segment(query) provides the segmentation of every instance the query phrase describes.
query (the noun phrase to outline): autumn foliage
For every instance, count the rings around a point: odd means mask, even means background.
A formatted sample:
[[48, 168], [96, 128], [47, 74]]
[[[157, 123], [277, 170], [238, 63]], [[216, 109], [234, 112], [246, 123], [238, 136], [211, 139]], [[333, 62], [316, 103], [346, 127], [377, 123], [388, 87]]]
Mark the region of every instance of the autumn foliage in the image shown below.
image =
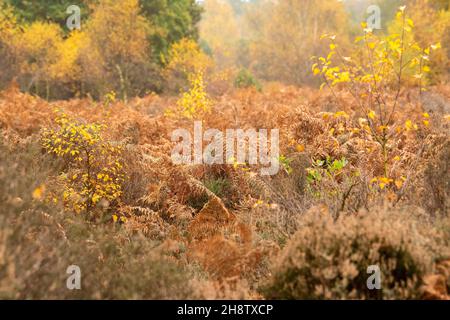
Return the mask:
[[[0, 298], [22, 299], [448, 299], [450, 290], [449, 156], [450, 90], [448, 83], [448, 44], [445, 40], [449, 9], [433, 1], [418, 0], [406, 7], [394, 8], [383, 30], [371, 30], [366, 23], [352, 25], [355, 13], [338, 1], [209, 1], [201, 7], [206, 11], [197, 31], [198, 7], [193, 1], [183, 0], [174, 8], [166, 1], [100, 1], [84, 10], [87, 19], [82, 29], [67, 33], [49, 10], [50, 21], [32, 18], [12, 1], [0, 1], [5, 10], [0, 12], [0, 198]], [[175, 145], [171, 134], [180, 127], [193, 134], [194, 120], [206, 129], [279, 129], [279, 171], [271, 176], [260, 176], [260, 165], [230, 158], [223, 164], [175, 164], [170, 155]], [[83, 290], [66, 290], [66, 266], [77, 263], [83, 271]], [[382, 289], [369, 291], [367, 267], [377, 265], [382, 273]], [[438, 31], [431, 36], [417, 7], [428, 11]], [[180, 13], [181, 21], [174, 19], [173, 11]], [[214, 16], [224, 29], [214, 26]]]

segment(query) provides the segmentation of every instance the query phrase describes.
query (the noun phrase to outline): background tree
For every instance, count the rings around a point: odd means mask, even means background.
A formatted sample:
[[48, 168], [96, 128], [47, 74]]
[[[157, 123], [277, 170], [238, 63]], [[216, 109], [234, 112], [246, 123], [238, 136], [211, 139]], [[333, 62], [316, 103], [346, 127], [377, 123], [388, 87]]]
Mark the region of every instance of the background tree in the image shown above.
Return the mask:
[[[150, 91], [162, 91], [187, 85], [185, 71], [174, 69], [174, 51], [187, 62], [199, 58], [200, 65], [209, 59], [206, 54], [214, 59], [216, 79], [206, 72], [205, 77], [210, 84], [215, 81], [225, 88], [225, 81], [232, 83], [236, 69], [246, 69], [259, 79], [301, 85], [317, 84], [309, 71], [311, 66], [310, 56], [321, 56], [327, 47], [319, 39], [323, 33], [336, 33], [343, 49], [352, 49], [348, 40], [349, 36], [354, 36], [355, 27], [367, 18], [366, 8], [372, 3], [381, 7], [382, 29], [376, 33], [384, 34], [394, 27], [392, 21], [396, 8], [401, 4], [407, 4], [408, 11], [417, 25], [414, 38], [420, 43], [429, 41], [442, 44], [443, 50], [434, 51], [430, 56], [430, 79], [435, 83], [444, 81], [450, 70], [449, 64], [450, 22], [448, 0], [349, 0], [340, 2], [335, 0], [246, 0], [125, 0], [119, 4], [109, 0], [83, 0], [77, 3], [82, 9], [82, 31], [70, 32], [65, 25], [67, 17], [66, 8], [73, 3], [68, 0], [51, 1], [47, 0], [24, 1], [12, 0], [0, 0], [0, 48], [2, 72], [0, 76], [0, 88], [5, 87], [13, 78], [17, 78], [22, 89], [49, 98], [68, 98], [72, 96], [89, 94], [99, 99], [112, 90], [125, 100], [131, 95], [142, 95]], [[172, 77], [178, 73], [184, 75]]]
[[334, 0], [281, 0], [276, 2], [266, 1], [254, 4], [252, 9], [247, 15], [250, 31], [250, 53], [252, 63], [251, 67], [259, 77], [269, 80], [282, 80], [287, 83], [298, 84], [312, 83], [313, 79], [310, 73], [310, 57], [321, 53], [325, 49], [323, 44], [319, 41], [321, 34], [329, 32], [342, 34], [339, 38], [345, 41], [348, 29], [347, 24], [347, 15], [342, 4]]
[[[51, 23], [60, 28], [58, 37], [63, 37], [57, 45], [49, 45], [43, 57], [32, 57], [40, 51], [34, 50], [23, 41], [16, 41], [20, 46], [21, 59], [33, 61], [33, 73], [30, 64], [21, 73], [22, 88], [26, 90], [30, 89], [29, 81], [35, 86], [39, 84], [36, 77], [41, 79], [44, 75], [42, 62], [47, 60], [49, 54], [60, 58], [52, 66], [46, 65], [46, 79], [54, 78], [53, 91], [63, 97], [79, 94], [90, 94], [95, 97], [101, 97], [111, 90], [119, 92], [121, 97], [125, 99], [130, 95], [143, 94], [151, 90], [158, 91], [162, 90], [162, 68], [170, 47], [184, 38], [196, 41], [198, 36], [197, 24], [201, 16], [201, 6], [194, 0], [127, 0], [118, 2], [103, 0], [86, 0], [76, 3], [82, 10], [82, 31], [77, 33], [70, 33], [65, 25], [68, 15], [65, 9], [74, 3], [68, 0], [49, 1], [45, 0], [28, 1], [0, 0], [10, 7], [9, 11], [2, 10], [2, 16], [17, 16], [19, 23], [27, 33], [23, 35], [19, 27], [17, 33], [23, 40], [30, 36], [30, 32], [35, 32]], [[13, 66], [11, 59], [18, 59], [19, 55], [15, 53], [8, 55], [5, 49], [7, 41], [0, 40], [0, 49], [4, 57], [5, 65]], [[44, 43], [55, 34], [56, 28], [52, 27], [51, 33], [47, 35], [42, 34]], [[4, 71], [2, 87], [13, 78]], [[42, 95], [47, 96], [40, 90], [33, 89]], [[35, 25], [31, 30], [28, 25]], [[32, 39], [31, 43], [39, 40]]]
[[52, 79], [54, 80], [53, 87], [58, 93], [57, 98], [67, 98], [74, 95], [78, 97], [81, 93], [82, 87], [83, 71], [82, 66], [80, 63], [80, 52], [87, 40], [86, 34], [82, 32], [75, 30], [68, 35], [67, 38], [60, 42], [56, 48], [58, 59], [52, 66], [51, 71]]
[[189, 38], [197, 40], [198, 36], [198, 30], [197, 25], [201, 18], [202, 7], [194, 0], [140, 0], [140, 6], [142, 14], [148, 21], [152, 23], [153, 29], [149, 35], [149, 39], [152, 44], [152, 55], [158, 62], [162, 63], [161, 56], [167, 54], [170, 46], [174, 43], [184, 38]]
[[414, 22], [415, 26], [414, 31], [414, 38], [423, 46], [427, 43], [432, 43], [443, 47], [441, 50], [437, 50], [430, 52], [430, 64], [431, 72], [429, 76], [430, 80], [434, 83], [438, 82], [445, 81], [450, 71], [450, 12], [447, 5], [446, 7], [443, 1], [429, 0], [415, 0], [406, 9]]
[[238, 44], [241, 37], [241, 31], [233, 8], [227, 1], [213, 0], [206, 0], [204, 3], [204, 13], [201, 22], [199, 26], [201, 38], [203, 42], [211, 51], [217, 64], [222, 67], [228, 66], [229, 67], [236, 64], [237, 52]]
[[23, 27], [23, 32], [18, 35], [13, 41], [17, 56], [20, 62], [20, 81], [25, 87], [27, 91], [33, 90], [36, 94], [40, 94], [48, 99], [50, 96], [51, 83], [53, 74], [52, 73], [53, 66], [59, 60], [58, 49], [62, 42], [61, 30], [58, 25], [50, 23], [42, 22], [38, 21]]
[[99, 98], [111, 91], [119, 92], [122, 99], [127, 100], [128, 96], [141, 94], [146, 89], [151, 89], [152, 81], [152, 76], [155, 72], [153, 64], [148, 54], [150, 46], [148, 39], [150, 32], [150, 25], [140, 13], [138, 0], [127, 0], [119, 2], [111, 0], [101, 0], [95, 8], [90, 19], [87, 23], [85, 28], [86, 40], [80, 52], [80, 62], [82, 66], [85, 84], [87, 89]]
[[82, 18], [87, 17], [89, 10], [89, 4], [93, 3], [93, 0], [80, 0], [75, 3], [71, 0], [31, 0], [33, 1], [25, 0], [4, 0], [9, 4], [15, 8], [15, 10], [19, 17], [27, 22], [42, 21], [46, 21], [56, 23], [67, 30], [65, 27], [67, 16], [66, 9], [71, 5], [77, 5], [81, 8]]
[[353, 36], [359, 33], [360, 22], [365, 22], [369, 15], [366, 10], [372, 5], [377, 5], [380, 9], [381, 17], [381, 29], [385, 33], [387, 28], [388, 23], [394, 19], [396, 11], [398, 7], [404, 4], [405, 0], [349, 0], [344, 2], [344, 5], [349, 14], [351, 18], [352, 24], [352, 34]]
[[19, 31], [19, 26], [17, 22], [17, 19], [11, 7], [7, 5], [0, 0], [0, 71], [0, 88], [8, 84], [18, 72], [16, 62], [16, 56], [12, 44], [13, 40]]

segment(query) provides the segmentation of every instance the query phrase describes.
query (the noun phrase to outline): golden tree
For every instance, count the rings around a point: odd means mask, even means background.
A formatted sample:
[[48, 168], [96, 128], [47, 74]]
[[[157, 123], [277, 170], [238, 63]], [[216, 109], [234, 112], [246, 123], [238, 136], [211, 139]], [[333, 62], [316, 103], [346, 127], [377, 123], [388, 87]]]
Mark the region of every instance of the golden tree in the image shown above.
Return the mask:
[[79, 63], [80, 48], [84, 45], [86, 38], [85, 34], [79, 31], [72, 31], [65, 41], [60, 42], [56, 48], [58, 59], [51, 67], [51, 74], [53, 79], [61, 83], [68, 84], [66, 83], [79, 82], [81, 79], [81, 75], [82, 71], [81, 66]]
[[86, 26], [86, 42], [81, 50], [80, 57], [85, 77], [84, 81], [100, 96], [112, 91], [120, 91], [120, 97], [126, 101], [130, 93], [139, 94], [139, 90], [135, 84], [141, 80], [143, 72], [149, 68], [148, 43], [147, 38], [150, 26], [146, 20], [139, 12], [139, 0], [116, 1], [110, 0], [101, 0], [96, 6], [91, 17]]
[[[27, 88], [29, 91], [33, 87], [36, 94], [43, 94], [48, 99], [50, 95], [50, 82], [52, 79], [52, 71], [53, 65], [57, 63], [59, 59], [58, 50], [62, 43], [62, 37], [59, 25], [41, 22], [35, 22], [30, 25], [23, 27], [23, 32], [17, 35], [13, 40], [16, 53], [20, 62], [20, 66], [21, 76], [28, 80]], [[41, 84], [44, 84], [44, 91], [41, 90]]]

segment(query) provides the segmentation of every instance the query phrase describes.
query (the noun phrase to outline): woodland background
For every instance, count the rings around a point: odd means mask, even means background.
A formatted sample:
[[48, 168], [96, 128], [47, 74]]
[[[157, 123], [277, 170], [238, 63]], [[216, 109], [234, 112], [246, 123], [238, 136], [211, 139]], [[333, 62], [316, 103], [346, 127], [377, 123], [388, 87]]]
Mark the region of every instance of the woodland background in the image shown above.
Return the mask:
[[[151, 92], [166, 92], [177, 93], [182, 85], [183, 72], [206, 69], [209, 76], [218, 82], [220, 78], [227, 77], [232, 81], [240, 70], [248, 70], [260, 80], [282, 82], [287, 84], [317, 86], [321, 81], [310, 72], [312, 63], [310, 57], [323, 55], [328, 46], [319, 40], [322, 34], [332, 32], [337, 35], [340, 42], [348, 45], [360, 29], [360, 22], [366, 19], [369, 5], [378, 4], [381, 10], [382, 33], [393, 28], [393, 18], [402, 1], [283, 1], [279, 3], [259, 0], [249, 1], [208, 1], [198, 3], [193, 0], [170, 1], [166, 0], [146, 1], [82, 1], [78, 3], [82, 11], [81, 30], [72, 32], [66, 27], [66, 8], [72, 5], [71, 1], [24, 1], [4, 0], [2, 5], [0, 47], [2, 53], [0, 87], [5, 87], [15, 78], [22, 90], [50, 99], [91, 96], [99, 100], [112, 91], [122, 97], [143, 96]], [[413, 1], [408, 9], [409, 16], [416, 23], [415, 36], [419, 42], [446, 43], [450, 42], [448, 28], [448, 0]], [[448, 49], [444, 48], [434, 58], [433, 81], [437, 82], [449, 72]]]

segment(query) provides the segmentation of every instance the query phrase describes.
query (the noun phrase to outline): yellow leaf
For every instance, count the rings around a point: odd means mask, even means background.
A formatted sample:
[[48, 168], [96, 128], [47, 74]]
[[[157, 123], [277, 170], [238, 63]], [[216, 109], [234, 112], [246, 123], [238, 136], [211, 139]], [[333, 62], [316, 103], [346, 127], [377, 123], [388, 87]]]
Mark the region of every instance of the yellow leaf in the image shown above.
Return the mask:
[[349, 118], [349, 115], [344, 111], [339, 111], [337, 112], [333, 115], [337, 118], [338, 117], [342, 117]]
[[117, 215], [113, 214], [112, 217], [113, 221], [116, 222], [117, 222], [118, 218]]
[[45, 185], [39, 185], [32, 193], [32, 197], [37, 200], [41, 199], [45, 191]]
[[331, 113], [328, 112], [324, 112], [322, 115], [322, 117], [324, 120], [328, 119]]
[[100, 199], [101, 198], [100, 195], [96, 194], [95, 193], [92, 197], [92, 201], [93, 203], [97, 203]]
[[406, 130], [412, 130], [414, 126], [411, 120], [407, 120], [405, 123], [405, 126]]
[[437, 44], [433, 45], [430, 46], [432, 50], [440, 49], [441, 48], [441, 44], [439, 41]]
[[376, 113], [372, 110], [370, 110], [369, 114], [368, 112], [368, 117], [373, 120], [375, 119]]
[[304, 152], [305, 150], [305, 146], [302, 144], [297, 144], [296, 147], [297, 152]]
[[385, 184], [388, 184], [393, 180], [386, 177], [380, 177], [378, 180]]

